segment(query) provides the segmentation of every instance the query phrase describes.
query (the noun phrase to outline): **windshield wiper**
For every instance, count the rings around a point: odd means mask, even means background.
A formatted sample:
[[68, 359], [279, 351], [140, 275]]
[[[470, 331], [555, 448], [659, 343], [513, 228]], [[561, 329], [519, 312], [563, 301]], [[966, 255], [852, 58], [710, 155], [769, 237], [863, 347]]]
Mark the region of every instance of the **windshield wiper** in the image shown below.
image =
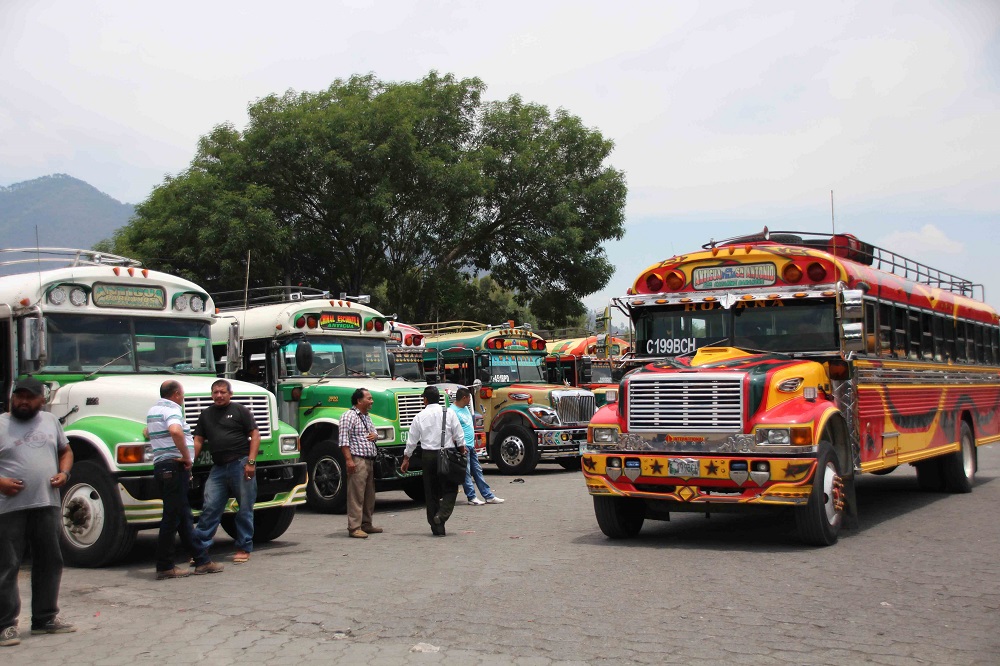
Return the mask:
[[105, 368], [128, 355], [132, 353], [132, 349], [127, 349], [126, 351], [117, 357], [109, 361], [97, 369], [85, 376], [84, 380], [88, 379]]

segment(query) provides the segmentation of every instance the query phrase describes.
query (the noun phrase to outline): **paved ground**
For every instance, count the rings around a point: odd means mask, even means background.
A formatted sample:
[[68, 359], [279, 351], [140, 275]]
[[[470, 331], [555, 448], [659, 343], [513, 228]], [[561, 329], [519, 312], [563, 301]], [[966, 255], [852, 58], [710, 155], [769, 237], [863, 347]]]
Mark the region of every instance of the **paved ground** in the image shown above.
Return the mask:
[[[864, 476], [859, 487], [861, 529], [846, 533], [834, 548], [818, 549], [798, 545], [791, 520], [771, 515], [705, 517], [679, 514], [671, 522], [647, 523], [637, 540], [610, 542], [599, 531], [579, 474], [551, 469], [529, 476], [522, 485], [497, 475], [487, 477], [505, 505], [458, 508], [445, 539], [431, 537], [422, 510], [399, 493], [380, 494], [376, 520], [387, 532], [362, 541], [346, 538], [345, 518], [301, 512], [283, 539], [259, 548], [248, 565], [228, 564], [223, 574], [166, 581], [153, 580], [153, 534], [142, 535], [130, 561], [104, 570], [66, 569], [62, 589], [63, 616], [81, 628], [77, 634], [23, 638], [21, 646], [0, 649], [2, 664], [138, 664], [156, 662], [214, 664], [333, 662], [371, 664], [570, 664], [574, 663], [793, 664], [1000, 664], [1000, 527], [995, 516], [1000, 502], [1000, 445], [980, 450], [979, 482], [971, 496], [920, 493], [909, 466], [884, 477]], [[23, 629], [29, 626], [29, 571], [22, 570]], [[232, 541], [224, 535], [216, 538], [216, 559], [232, 557]]]

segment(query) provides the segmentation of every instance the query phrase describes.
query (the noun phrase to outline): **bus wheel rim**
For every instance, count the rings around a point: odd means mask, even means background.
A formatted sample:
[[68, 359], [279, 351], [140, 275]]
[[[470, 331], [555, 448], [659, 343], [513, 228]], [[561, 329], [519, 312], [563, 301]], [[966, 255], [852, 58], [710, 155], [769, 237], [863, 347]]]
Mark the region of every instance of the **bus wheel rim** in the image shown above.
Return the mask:
[[106, 516], [103, 502], [97, 489], [87, 484], [78, 484], [68, 491], [62, 501], [63, 530], [66, 537], [73, 545], [83, 548], [93, 546], [103, 533]]

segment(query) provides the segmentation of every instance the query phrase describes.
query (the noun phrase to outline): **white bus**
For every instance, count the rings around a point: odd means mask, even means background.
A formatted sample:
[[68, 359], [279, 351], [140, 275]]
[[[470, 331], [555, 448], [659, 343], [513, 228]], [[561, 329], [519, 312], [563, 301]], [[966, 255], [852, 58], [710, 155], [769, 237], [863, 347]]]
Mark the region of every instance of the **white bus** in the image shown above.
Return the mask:
[[[62, 545], [66, 562], [78, 566], [103, 566], [129, 553], [139, 529], [158, 527], [163, 504], [153, 478], [151, 452], [143, 433], [147, 411], [159, 398], [159, 384], [168, 379], [178, 379], [185, 391], [185, 418], [193, 427], [201, 411], [212, 404], [210, 384], [216, 379], [210, 332], [215, 306], [207, 293], [191, 281], [143, 268], [138, 262], [105, 253], [57, 248], [0, 249], [0, 347], [0, 407], [8, 410], [13, 381], [30, 373], [47, 386], [46, 409], [61, 419], [75, 457], [70, 482], [62, 490]], [[266, 541], [281, 536], [293, 519], [296, 505], [305, 502], [306, 468], [299, 460], [297, 432], [278, 420], [275, 398], [262, 388], [246, 382], [233, 382], [234, 399], [252, 410], [262, 435], [258, 464], [258, 495], [255, 507], [255, 540]], [[198, 511], [211, 461], [206, 451], [194, 464], [191, 505]], [[232, 515], [224, 516], [223, 527], [232, 533]]]

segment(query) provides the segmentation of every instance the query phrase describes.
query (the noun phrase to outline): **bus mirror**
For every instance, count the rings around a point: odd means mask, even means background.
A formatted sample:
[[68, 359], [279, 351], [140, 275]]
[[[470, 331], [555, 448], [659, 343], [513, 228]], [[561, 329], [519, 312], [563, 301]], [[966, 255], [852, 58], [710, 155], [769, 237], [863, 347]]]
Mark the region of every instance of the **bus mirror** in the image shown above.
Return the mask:
[[225, 372], [226, 377], [233, 377], [236, 372], [242, 369], [242, 359], [240, 353], [239, 330], [239, 324], [235, 321], [230, 324], [228, 332], [227, 347], [227, 354]]
[[313, 362], [313, 351], [311, 345], [308, 341], [303, 340], [296, 345], [295, 358], [296, 366], [300, 373], [307, 373], [312, 366]]
[[584, 384], [591, 383], [592, 379], [592, 359], [588, 357], [585, 357], [581, 359], [579, 376], [577, 384]]
[[[21, 319], [21, 342], [20, 357], [22, 361], [37, 362], [40, 366], [45, 360], [47, 355], [46, 342], [46, 329], [45, 320], [40, 317]], [[22, 372], [32, 372], [37, 368], [30, 366], [22, 367]]]
[[854, 290], [844, 290], [841, 294], [841, 317], [845, 320], [855, 320], [863, 318], [863, 296], [864, 292], [859, 289]]
[[852, 351], [863, 351], [865, 348], [865, 341], [863, 325], [860, 321], [855, 323], [846, 323], [841, 325], [841, 331], [842, 347], [845, 352]]

